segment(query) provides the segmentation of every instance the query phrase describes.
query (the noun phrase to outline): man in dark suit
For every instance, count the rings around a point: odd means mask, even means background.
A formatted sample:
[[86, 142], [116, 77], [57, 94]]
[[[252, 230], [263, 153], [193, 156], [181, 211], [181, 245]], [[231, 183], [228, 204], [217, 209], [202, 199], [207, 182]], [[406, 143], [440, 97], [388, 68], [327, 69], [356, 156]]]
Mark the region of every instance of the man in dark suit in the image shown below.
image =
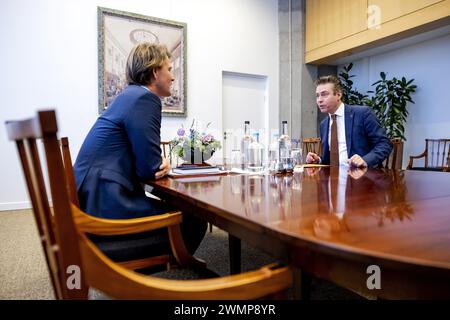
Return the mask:
[[[316, 83], [316, 99], [318, 107], [322, 113], [327, 113], [330, 115], [320, 123], [320, 133], [323, 150], [321, 157], [313, 152], [307, 154], [306, 163], [317, 163], [337, 165], [342, 165], [347, 164], [357, 167], [374, 167], [382, 163], [389, 155], [392, 149], [392, 145], [385, 132], [371, 109], [366, 106], [353, 106], [344, 104], [341, 100], [342, 96], [342, 88], [339, 79], [334, 76], [326, 76], [318, 79]], [[333, 120], [330, 118], [336, 118], [337, 130], [337, 144], [336, 157], [338, 157], [338, 162], [330, 161], [330, 142], [333, 138], [331, 133]]]
[[[165, 46], [146, 43], [141, 43], [132, 49], [127, 61], [126, 74], [128, 85], [103, 114], [99, 117], [87, 136], [79, 152], [74, 169], [81, 209], [90, 214], [101, 218], [120, 219], [133, 218], [159, 214], [172, 209], [161, 201], [149, 198], [145, 194], [143, 184], [146, 180], [164, 177], [170, 170], [170, 163], [161, 155], [160, 142], [161, 114], [161, 97], [171, 96], [171, 86], [174, 79], [171, 69], [170, 53]], [[206, 230], [206, 222], [201, 221], [192, 216], [183, 215], [182, 229], [186, 244], [192, 252], [199, 244]]]

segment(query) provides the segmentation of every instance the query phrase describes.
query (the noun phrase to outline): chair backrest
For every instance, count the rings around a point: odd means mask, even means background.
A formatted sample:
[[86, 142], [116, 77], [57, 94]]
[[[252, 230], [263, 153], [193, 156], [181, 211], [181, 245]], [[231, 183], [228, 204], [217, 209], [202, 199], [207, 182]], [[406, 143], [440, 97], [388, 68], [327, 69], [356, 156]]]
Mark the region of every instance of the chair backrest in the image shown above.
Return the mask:
[[170, 142], [166, 141], [161, 141], [160, 143], [161, 145], [162, 153], [165, 158], [167, 158], [167, 155], [169, 155], [169, 158], [171, 153], [170, 146]]
[[[292, 283], [292, 275], [289, 269], [275, 264], [241, 274], [214, 279], [195, 281], [184, 281], [142, 276], [110, 260], [97, 248], [75, 224], [74, 217], [86, 214], [71, 202], [64, 169], [60, 144], [57, 138], [57, 125], [55, 111], [40, 111], [36, 118], [20, 121], [7, 121], [6, 126], [9, 139], [16, 143], [41, 240], [56, 298], [61, 299], [87, 299], [89, 287], [94, 287], [113, 297], [128, 299], [253, 299], [276, 293], [289, 287]], [[43, 142], [53, 208], [52, 211], [45, 184], [36, 141], [41, 138]]]
[[305, 160], [308, 153], [311, 152], [315, 153], [320, 156], [321, 156], [322, 152], [322, 147], [321, 138], [319, 137], [314, 137], [312, 138], [303, 138], [302, 143], [302, 151], [304, 159]]
[[425, 154], [425, 168], [444, 168], [444, 170], [449, 167], [450, 147], [450, 139], [426, 139]]
[[67, 181], [67, 186], [69, 194], [70, 199], [72, 203], [79, 207], [79, 201], [78, 197], [76, 183], [73, 168], [70, 150], [69, 141], [67, 137], [62, 137], [60, 141], [61, 143], [61, 149], [63, 157], [63, 163], [66, 175]]
[[[16, 143], [33, 209], [34, 214], [45, 255], [55, 295], [59, 299], [87, 299], [87, 288], [84, 284], [84, 274], [79, 272], [82, 263], [77, 234], [73, 220], [66, 180], [57, 133], [57, 123], [54, 111], [40, 111], [36, 118], [20, 121], [6, 121], [6, 126], [9, 139], [15, 141]], [[51, 211], [36, 141], [38, 139], [42, 139], [44, 146], [53, 208], [53, 212]], [[78, 273], [74, 279], [73, 272]]]
[[403, 146], [404, 144], [401, 138], [394, 138], [390, 140], [393, 145], [393, 149], [388, 158], [383, 162], [383, 166], [384, 168], [393, 169], [402, 169], [403, 155]]

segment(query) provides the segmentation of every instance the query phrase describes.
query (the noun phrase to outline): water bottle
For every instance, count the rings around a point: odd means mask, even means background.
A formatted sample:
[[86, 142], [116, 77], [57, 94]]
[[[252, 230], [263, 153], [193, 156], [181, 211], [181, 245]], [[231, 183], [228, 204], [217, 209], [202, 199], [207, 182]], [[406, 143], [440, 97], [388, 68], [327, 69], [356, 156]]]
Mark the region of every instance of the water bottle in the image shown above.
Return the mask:
[[248, 156], [249, 154], [248, 169], [249, 171], [258, 172], [262, 171], [263, 169], [263, 161], [264, 149], [263, 145], [259, 142], [259, 133], [255, 133], [253, 141], [250, 143], [249, 147]]
[[282, 121], [282, 134], [279, 139], [279, 154], [280, 162], [284, 167], [285, 171], [292, 172], [293, 170], [293, 165], [290, 157], [291, 155], [291, 140], [288, 134], [287, 121]]
[[242, 137], [241, 144], [242, 164], [242, 169], [247, 169], [249, 160], [249, 156], [248, 151], [249, 151], [249, 147], [253, 139], [252, 138], [250, 134], [250, 121], [245, 121], [244, 124], [244, 136]]

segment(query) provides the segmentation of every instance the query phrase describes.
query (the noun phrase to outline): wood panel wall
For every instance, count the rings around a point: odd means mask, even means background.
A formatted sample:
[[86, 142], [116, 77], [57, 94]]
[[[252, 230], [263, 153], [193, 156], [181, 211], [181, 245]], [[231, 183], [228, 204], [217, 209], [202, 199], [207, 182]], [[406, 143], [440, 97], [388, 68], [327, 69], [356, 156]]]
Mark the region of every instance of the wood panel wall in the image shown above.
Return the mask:
[[417, 34], [450, 24], [450, 0], [307, 0], [306, 7], [305, 62], [315, 64], [329, 63], [335, 59]]

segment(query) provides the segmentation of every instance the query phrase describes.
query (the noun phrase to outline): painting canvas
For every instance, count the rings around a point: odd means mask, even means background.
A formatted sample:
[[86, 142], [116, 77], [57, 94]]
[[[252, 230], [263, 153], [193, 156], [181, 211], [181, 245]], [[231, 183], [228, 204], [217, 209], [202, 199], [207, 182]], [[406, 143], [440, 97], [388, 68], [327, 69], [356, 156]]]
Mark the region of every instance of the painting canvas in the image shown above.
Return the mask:
[[125, 74], [126, 63], [129, 52], [137, 43], [144, 42], [158, 43], [166, 45], [172, 56], [172, 67], [174, 78], [171, 97], [162, 98], [162, 113], [166, 116], [178, 116], [183, 117], [187, 116], [186, 99], [186, 49], [185, 45], [186, 33], [186, 24], [137, 14], [98, 7], [99, 44], [99, 114], [107, 109], [116, 96], [120, 93], [127, 84]]

